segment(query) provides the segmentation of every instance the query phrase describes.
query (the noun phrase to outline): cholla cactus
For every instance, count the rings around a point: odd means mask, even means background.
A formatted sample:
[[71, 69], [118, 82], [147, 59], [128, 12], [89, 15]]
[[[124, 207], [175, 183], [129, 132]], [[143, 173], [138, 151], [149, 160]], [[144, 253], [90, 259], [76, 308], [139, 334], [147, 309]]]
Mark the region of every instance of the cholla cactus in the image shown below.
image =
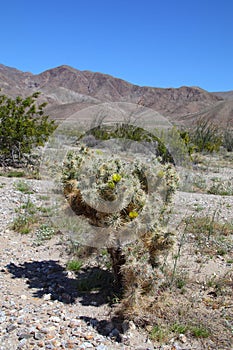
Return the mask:
[[[132, 292], [142, 294], [154, 288], [162, 279], [158, 268], [160, 264], [160, 256], [172, 246], [174, 236], [164, 228], [165, 218], [169, 213], [173, 195], [178, 187], [178, 177], [173, 164], [163, 164], [156, 158], [150, 158], [146, 164], [140, 160], [126, 159], [122, 160], [114, 156], [107, 156], [101, 151], [80, 146], [78, 150], [69, 152], [63, 166], [62, 182], [65, 196], [75, 213], [87, 219], [92, 226], [103, 227], [114, 233], [110, 242], [106, 237], [108, 251], [111, 257], [113, 270], [118, 287], [123, 287], [126, 297], [131, 300]], [[122, 237], [130, 234], [134, 231], [134, 241], [126, 243]], [[124, 236], [120, 235], [124, 229]]]

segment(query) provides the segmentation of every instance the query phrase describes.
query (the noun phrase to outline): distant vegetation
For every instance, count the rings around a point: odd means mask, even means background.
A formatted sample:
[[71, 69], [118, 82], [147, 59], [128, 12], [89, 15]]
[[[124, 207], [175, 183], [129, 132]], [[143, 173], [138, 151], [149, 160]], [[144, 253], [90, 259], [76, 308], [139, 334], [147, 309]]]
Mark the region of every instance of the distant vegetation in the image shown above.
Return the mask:
[[220, 127], [210, 119], [200, 118], [194, 124], [192, 128], [187, 128], [179, 130], [178, 131], [180, 135], [187, 147], [188, 152], [190, 155], [195, 152], [205, 152], [209, 153], [218, 152], [220, 149], [220, 147], [224, 147], [229, 152], [233, 150], [233, 128], [227, 127], [224, 129]]

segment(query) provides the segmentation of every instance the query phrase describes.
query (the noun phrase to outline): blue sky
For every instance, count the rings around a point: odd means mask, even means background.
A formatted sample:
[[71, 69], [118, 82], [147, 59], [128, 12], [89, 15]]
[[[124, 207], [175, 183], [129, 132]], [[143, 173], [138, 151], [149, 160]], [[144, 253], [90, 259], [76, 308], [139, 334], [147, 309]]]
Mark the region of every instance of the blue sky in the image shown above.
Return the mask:
[[66, 64], [78, 69], [96, 71], [109, 74], [139, 85], [160, 87], [199, 86], [209, 91], [222, 91], [233, 90], [233, 0], [159, 0], [68, 0], [64, 1], [44, 0], [3, 0], [0, 6], [0, 22], [1, 40], [0, 63], [25, 71], [29, 71], [36, 74], [59, 65]]

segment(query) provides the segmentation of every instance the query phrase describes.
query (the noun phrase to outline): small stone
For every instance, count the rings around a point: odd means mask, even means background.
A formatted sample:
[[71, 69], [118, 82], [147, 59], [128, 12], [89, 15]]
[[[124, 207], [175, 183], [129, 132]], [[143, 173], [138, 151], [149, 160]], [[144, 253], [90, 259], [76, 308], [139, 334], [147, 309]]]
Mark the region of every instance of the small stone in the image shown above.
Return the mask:
[[43, 297], [44, 300], [47, 301], [51, 300], [51, 293], [47, 294], [46, 293]]
[[18, 318], [17, 323], [20, 324], [24, 324], [25, 322], [25, 318], [22, 316]]
[[83, 338], [83, 333], [81, 332], [79, 328], [74, 328], [71, 330], [71, 334], [76, 337]]
[[57, 316], [52, 316], [50, 319], [50, 321], [56, 323], [58, 323], [62, 320]]
[[40, 340], [44, 338], [44, 335], [42, 333], [36, 332], [34, 334], [34, 339], [36, 340]]
[[83, 342], [79, 347], [81, 349], [87, 349], [95, 347], [90, 343], [88, 342]]
[[107, 347], [106, 346], [101, 344], [100, 346], [99, 344], [96, 348], [96, 350], [107, 350]]
[[51, 326], [47, 327], [48, 332], [49, 332], [53, 333], [56, 329], [56, 327], [54, 326]]
[[1, 323], [5, 322], [6, 318], [5, 312], [4, 311], [0, 311], [0, 323]]
[[81, 322], [81, 321], [82, 320], [72, 319], [69, 324], [70, 329], [71, 328], [75, 328], [79, 326], [80, 326]]
[[26, 295], [22, 295], [19, 297], [23, 300], [27, 300], [27, 296]]
[[91, 335], [86, 335], [83, 337], [87, 340], [91, 340], [95, 337], [94, 336], [90, 334]]
[[182, 343], [186, 343], [187, 341], [187, 337], [183, 334], [179, 334], [179, 339]]
[[60, 347], [61, 346], [61, 342], [55, 339], [53, 341], [52, 339], [52, 344], [56, 347]]
[[46, 336], [46, 340], [51, 340], [55, 338], [55, 334], [51, 333], [48, 333]]
[[39, 322], [36, 326], [36, 329], [41, 330], [43, 327]]
[[37, 344], [39, 347], [44, 348], [44, 342], [43, 341], [39, 341]]
[[172, 350], [181, 350], [184, 348], [182, 347], [176, 342], [175, 342], [172, 347]]
[[15, 330], [17, 327], [15, 324], [9, 324], [6, 328], [7, 332], [9, 333]]
[[67, 330], [66, 331], [65, 327], [61, 327], [60, 329], [60, 333], [61, 335], [66, 334]]
[[49, 328], [43, 327], [39, 329], [42, 333], [46, 334], [50, 332], [49, 331], [48, 329]]
[[67, 348], [69, 349], [73, 349], [75, 344], [74, 343], [73, 341], [69, 340], [67, 340], [66, 345]]
[[24, 339], [28, 339], [32, 337], [33, 335], [29, 333], [19, 333], [18, 338], [19, 340]]
[[20, 339], [17, 349], [21, 349], [26, 345], [27, 341], [27, 339], [25, 338], [21, 338], [23, 339]]

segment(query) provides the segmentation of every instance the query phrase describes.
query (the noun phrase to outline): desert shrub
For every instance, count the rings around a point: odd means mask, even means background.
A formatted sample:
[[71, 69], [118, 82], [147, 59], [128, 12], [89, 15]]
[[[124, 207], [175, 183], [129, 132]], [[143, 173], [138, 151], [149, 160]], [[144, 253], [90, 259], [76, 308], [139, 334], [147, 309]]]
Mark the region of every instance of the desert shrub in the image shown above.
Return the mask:
[[223, 132], [223, 146], [227, 151], [232, 152], [233, 150], [233, 129], [230, 129], [226, 128]]
[[212, 178], [211, 184], [209, 188], [207, 188], [207, 193], [212, 194], [225, 196], [226, 195], [232, 196], [233, 194], [233, 187], [232, 182], [233, 178], [229, 178], [229, 180], [225, 181], [219, 178], [214, 178], [213, 180]]
[[[47, 103], [43, 103], [38, 105], [36, 103], [39, 93], [37, 92], [30, 96], [23, 99], [22, 97], [17, 97], [13, 99], [4, 95], [0, 95], [0, 163], [2, 166], [17, 165], [21, 164], [25, 155], [30, 155], [33, 148], [39, 146], [43, 145], [55, 128], [54, 121], [49, 120], [48, 116], [44, 115], [44, 109]], [[26, 161], [30, 161], [29, 157]]]
[[72, 210], [92, 227], [97, 227], [104, 236], [102, 240], [110, 256], [116, 285], [119, 291], [123, 289], [124, 297], [124, 311], [135, 316], [140, 305], [144, 303], [144, 297], [149, 294], [154, 295], [164, 280], [162, 269], [162, 257], [168, 253], [173, 244], [174, 238], [172, 233], [167, 227], [167, 221], [171, 209], [172, 199], [178, 185], [178, 178], [173, 164], [160, 162], [157, 157], [151, 158], [147, 165], [139, 159], [130, 163], [113, 155], [104, 157], [97, 149], [92, 150], [81, 144], [77, 151], [69, 151], [63, 165], [62, 183], [64, 193]]
[[[117, 139], [132, 140], [137, 142], [144, 143], [148, 146], [150, 143], [150, 150], [156, 154], [156, 156], [161, 157], [163, 162], [169, 162], [174, 163], [174, 159], [168, 149], [160, 138], [160, 137], [142, 128], [135, 125], [120, 123], [113, 126], [111, 125], [99, 125], [89, 130], [87, 134], [84, 135], [85, 144], [90, 145], [90, 146], [95, 145], [94, 140], [104, 140]], [[91, 139], [90, 136], [95, 137]], [[90, 141], [91, 143], [85, 141]]]
[[189, 132], [185, 130], [179, 129], [175, 126], [171, 127], [173, 128], [155, 130], [155, 133], [161, 141], [161, 147], [162, 147], [169, 150], [173, 157], [175, 165], [184, 165], [189, 163], [192, 154], [196, 149], [195, 145], [191, 142]]
[[218, 126], [215, 124], [209, 119], [200, 118], [189, 132], [189, 139], [188, 143], [191, 143], [198, 152], [206, 151], [211, 153], [215, 151], [219, 151], [220, 147], [222, 143], [222, 139], [221, 132]]

